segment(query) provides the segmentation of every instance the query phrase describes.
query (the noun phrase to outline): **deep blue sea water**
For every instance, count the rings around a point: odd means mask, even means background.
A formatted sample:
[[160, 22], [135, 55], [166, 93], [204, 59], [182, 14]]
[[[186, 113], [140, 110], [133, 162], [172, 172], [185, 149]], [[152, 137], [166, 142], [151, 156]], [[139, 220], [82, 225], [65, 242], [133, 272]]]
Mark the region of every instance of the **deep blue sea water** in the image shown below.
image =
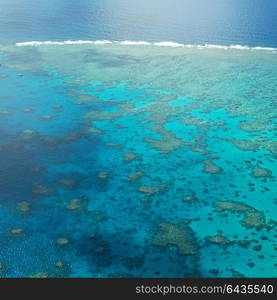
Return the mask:
[[276, 202], [277, 142], [276, 138], [277, 64], [277, 2], [269, 0], [178, 0], [148, 1], [102, 0], [64, 1], [2, 0], [0, 6], [0, 277], [276, 277]]
[[0, 4], [0, 42], [13, 42], [39, 40], [100, 40], [106, 39], [111, 40], [134, 40], [163, 41], [168, 40], [182, 43], [197, 44], [209, 43], [222, 45], [239, 44], [253, 46], [262, 46], [277, 47], [277, 20], [276, 16], [277, 4], [276, 0], [193, 0], [150, 0], [131, 1], [125, 0], [84, 0], [80, 1], [70, 0], [63, 0], [59, 1], [53, 0], [46, 1], [38, 0], [2, 0]]

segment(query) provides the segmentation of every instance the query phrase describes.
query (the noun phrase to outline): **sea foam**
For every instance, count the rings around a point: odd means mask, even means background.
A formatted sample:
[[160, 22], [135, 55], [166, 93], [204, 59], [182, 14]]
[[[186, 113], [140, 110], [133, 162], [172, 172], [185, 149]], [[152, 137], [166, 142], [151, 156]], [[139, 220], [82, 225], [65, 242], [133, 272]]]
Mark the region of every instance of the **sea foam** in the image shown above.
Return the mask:
[[64, 41], [38, 41], [20, 42], [16, 43], [16, 46], [30, 46], [53, 45], [79, 45], [83, 44], [104, 45], [108, 44], [127, 45], [137, 45], [150, 46], [182, 48], [187, 48], [210, 49], [222, 49], [226, 50], [230, 49], [245, 50], [249, 50], [272, 51], [277, 51], [277, 48], [269, 47], [258, 47], [260, 46], [253, 47], [241, 45], [229, 45], [203, 44], [204, 45], [198, 44], [184, 44], [171, 41], [156, 42], [138, 41], [131, 41], [127, 40], [123, 41], [99, 40], [68, 40]]

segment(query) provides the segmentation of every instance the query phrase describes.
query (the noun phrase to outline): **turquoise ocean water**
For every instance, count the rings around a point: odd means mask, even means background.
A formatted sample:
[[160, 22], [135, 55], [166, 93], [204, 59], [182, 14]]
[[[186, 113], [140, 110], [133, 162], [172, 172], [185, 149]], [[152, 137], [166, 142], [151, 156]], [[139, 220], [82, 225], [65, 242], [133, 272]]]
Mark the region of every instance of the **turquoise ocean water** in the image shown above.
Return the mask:
[[[186, 14], [191, 16], [189, 29], [177, 9], [168, 10], [168, 6], [161, 6], [153, 25], [154, 4], [144, 16], [145, 3], [131, 5], [124, 1], [86, 1], [77, 7], [84, 15], [72, 15], [76, 6], [72, 1], [51, 2], [48, 8], [37, 6], [30, 0], [27, 4], [4, 1], [0, 6], [1, 21], [0, 58], [0, 239], [0, 277], [272, 277], [276, 277], [276, 202], [277, 142], [276, 138], [277, 54], [276, 23], [272, 17], [274, 2], [268, 1], [268, 5], [248, 6], [249, 1], [244, 1], [225, 17], [226, 25], [222, 27], [223, 17], [217, 18], [213, 24], [211, 8], [196, 27], [196, 15], [205, 8], [200, 0], [197, 7], [186, 6]], [[229, 7], [239, 1], [220, 1]], [[128, 27], [129, 19], [136, 20], [138, 24]], [[268, 24], [258, 13], [261, 9]], [[249, 12], [249, 22], [244, 21]]]

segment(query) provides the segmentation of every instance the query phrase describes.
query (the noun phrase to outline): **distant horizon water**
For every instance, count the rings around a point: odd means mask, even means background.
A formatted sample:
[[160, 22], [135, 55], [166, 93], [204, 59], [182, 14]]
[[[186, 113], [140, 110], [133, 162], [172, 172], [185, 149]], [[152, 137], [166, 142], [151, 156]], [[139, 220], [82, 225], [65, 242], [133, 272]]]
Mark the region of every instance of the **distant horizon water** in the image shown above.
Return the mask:
[[199, 0], [166, 0], [160, 1], [156, 0], [148, 1], [144, 0], [138, 1], [116, 0], [83, 0], [81, 4], [75, 1], [69, 0], [56, 1], [52, 0], [45, 2], [41, 0], [2, 0], [0, 4], [0, 44], [35, 41], [96, 40], [114, 40], [121, 41], [125, 40], [155, 42], [171, 41], [177, 43], [197, 45], [211, 44], [224, 46], [237, 45], [252, 47], [264, 47], [277, 48], [277, 19], [274, 14], [277, 10], [277, 1], [271, 0], [262, 1], [258, 0], [215, 0], [211, 1]]

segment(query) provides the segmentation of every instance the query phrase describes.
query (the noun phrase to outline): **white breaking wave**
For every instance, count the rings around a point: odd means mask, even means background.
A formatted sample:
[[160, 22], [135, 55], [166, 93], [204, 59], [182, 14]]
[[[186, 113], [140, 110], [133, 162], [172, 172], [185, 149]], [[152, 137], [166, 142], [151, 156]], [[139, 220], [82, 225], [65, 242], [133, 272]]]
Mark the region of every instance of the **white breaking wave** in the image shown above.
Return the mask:
[[130, 40], [122, 41], [98, 40], [93, 41], [91, 40], [68, 40], [66, 41], [36, 41], [22, 42], [16, 43], [16, 46], [30, 46], [53, 45], [76, 45], [85, 44], [102, 45], [106, 44], [129, 45], [137, 45], [152, 46], [182, 48], [187, 48], [210, 49], [222, 49], [229, 50], [227, 49], [250, 50], [273, 51], [277, 51], [277, 48], [269, 47], [254, 47], [239, 45], [232, 45], [226, 46], [222, 45], [208, 44], [199, 45], [195, 44], [186, 44], [178, 43], [170, 41], [157, 42], [137, 41], [128, 41]]

